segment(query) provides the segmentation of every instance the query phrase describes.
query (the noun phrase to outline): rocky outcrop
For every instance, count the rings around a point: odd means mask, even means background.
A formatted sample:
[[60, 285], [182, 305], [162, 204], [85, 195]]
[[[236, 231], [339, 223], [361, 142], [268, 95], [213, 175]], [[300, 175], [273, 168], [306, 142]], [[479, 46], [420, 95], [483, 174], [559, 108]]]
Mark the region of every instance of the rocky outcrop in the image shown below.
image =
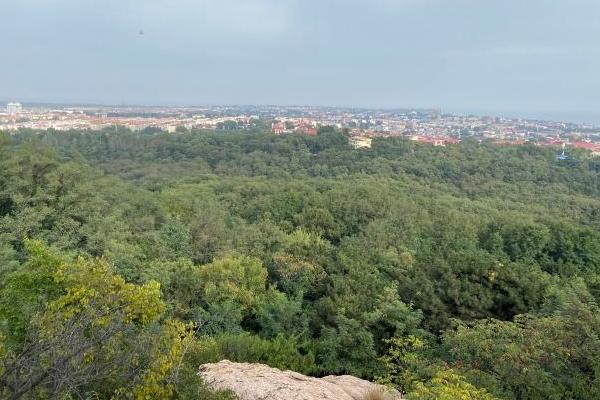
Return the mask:
[[201, 365], [199, 373], [209, 387], [215, 390], [232, 390], [240, 400], [369, 400], [369, 394], [382, 393], [381, 397], [372, 397], [379, 399], [394, 400], [401, 399], [398, 393], [390, 391], [384, 387], [352, 376], [329, 376], [322, 378], [314, 378], [290, 371], [284, 371], [261, 364], [235, 363], [225, 360], [218, 363], [207, 364]]

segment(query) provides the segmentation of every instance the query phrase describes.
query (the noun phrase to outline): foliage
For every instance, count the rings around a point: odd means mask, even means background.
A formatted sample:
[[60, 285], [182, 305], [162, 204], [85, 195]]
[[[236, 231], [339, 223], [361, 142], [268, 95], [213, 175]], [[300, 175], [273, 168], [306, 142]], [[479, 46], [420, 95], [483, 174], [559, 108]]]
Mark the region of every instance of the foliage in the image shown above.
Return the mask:
[[494, 400], [495, 398], [482, 389], [478, 389], [469, 383], [461, 376], [454, 373], [449, 369], [438, 374], [426, 383], [417, 383], [415, 389], [407, 395], [407, 400]]
[[[452, 393], [522, 399], [561, 398], [589, 399], [598, 397], [600, 270], [600, 173], [598, 161], [578, 153], [576, 163], [556, 163], [554, 149], [534, 146], [507, 147], [469, 141], [454, 146], [432, 147], [400, 138], [374, 138], [372, 149], [353, 150], [343, 132], [322, 127], [316, 137], [295, 134], [276, 136], [256, 128], [243, 131], [226, 122], [217, 132], [182, 130], [170, 135], [151, 129], [137, 134], [121, 128], [97, 132], [22, 131], [0, 137], [0, 325], [3, 384], [25, 384], [73, 351], [77, 354], [32, 389], [39, 396], [93, 394], [101, 399], [119, 394], [176, 398], [208, 398], [212, 395], [194, 375], [199, 363], [226, 358], [263, 363], [318, 375], [349, 373], [382, 381], [425, 398]], [[21, 361], [23, 374], [5, 374]], [[22, 352], [38, 347], [35, 358]]]
[[190, 350], [191, 356], [197, 365], [213, 362], [217, 362], [226, 359], [231, 361], [260, 363], [284, 370], [292, 370], [306, 374], [316, 373], [316, 367], [313, 353], [302, 354], [299, 350], [300, 346], [296, 339], [280, 335], [271, 340], [265, 339], [246, 333], [236, 335], [228, 334], [217, 336], [205, 336], [200, 338], [194, 348]]
[[[125, 282], [120, 276], [116, 275], [105, 261], [79, 258], [72, 262], [63, 260], [38, 242], [26, 242], [31, 261], [10, 277], [9, 284], [3, 291], [3, 320], [16, 321], [19, 326], [27, 324], [27, 330], [14, 331], [10, 322], [3, 327], [10, 340], [7, 354], [3, 355], [0, 391], [5, 398], [38, 397], [62, 397], [67, 395], [127, 398], [171, 398], [174, 392], [177, 369], [185, 349], [193, 339], [193, 332], [181, 322], [169, 321], [159, 324], [159, 318], [165, 310], [158, 283], [152, 282], [139, 286]], [[40, 289], [36, 284], [41, 282], [46, 301], [26, 304]]]
[[411, 335], [407, 337], [394, 337], [385, 341], [390, 346], [385, 355], [380, 358], [385, 368], [385, 374], [378, 379], [381, 384], [392, 385], [400, 390], [401, 392], [406, 393], [413, 389], [415, 384], [424, 378], [432, 378], [441, 368], [441, 366], [437, 366], [425, 357], [424, 354], [428, 349], [429, 345], [425, 339]]
[[600, 397], [600, 321], [597, 306], [587, 305], [579, 301], [574, 302], [570, 301], [552, 314], [543, 316], [525, 315], [517, 317], [514, 322], [489, 320], [480, 321], [471, 327], [461, 326], [456, 331], [448, 332], [445, 337], [444, 344], [447, 349], [449, 363], [464, 371], [476, 381], [483, 382], [500, 392], [510, 393], [510, 397], [533, 399], [562, 398], [594, 399]]

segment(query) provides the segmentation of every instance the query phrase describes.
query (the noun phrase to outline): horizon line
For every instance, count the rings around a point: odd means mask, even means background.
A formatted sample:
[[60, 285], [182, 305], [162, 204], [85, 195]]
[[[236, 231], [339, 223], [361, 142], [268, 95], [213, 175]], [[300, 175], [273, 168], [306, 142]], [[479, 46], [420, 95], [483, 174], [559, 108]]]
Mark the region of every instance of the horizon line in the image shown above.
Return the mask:
[[[133, 101], [120, 103], [99, 101], [57, 101], [2, 99], [0, 103], [6, 105], [11, 102], [18, 102], [25, 105], [36, 106], [68, 106], [91, 107], [104, 107], [125, 108], [129, 107], [148, 108], [196, 108], [219, 107], [254, 107], [258, 108], [263, 107], [342, 109], [378, 111], [436, 111], [443, 115], [490, 117], [510, 119], [519, 119], [529, 121], [535, 121], [589, 125], [600, 127], [600, 112], [591, 110], [550, 110], [504, 109], [494, 109], [463, 107], [421, 107], [377, 106], [300, 104], [288, 103], [284, 104], [270, 103], [209, 103], [200, 104], [184, 103], [175, 104], [161, 103], [145, 103]], [[594, 122], [578, 118], [567, 120], [559, 118], [560, 114], [575, 114], [593, 116]], [[556, 113], [555, 117], [549, 116]], [[541, 114], [547, 114], [543, 118]]]

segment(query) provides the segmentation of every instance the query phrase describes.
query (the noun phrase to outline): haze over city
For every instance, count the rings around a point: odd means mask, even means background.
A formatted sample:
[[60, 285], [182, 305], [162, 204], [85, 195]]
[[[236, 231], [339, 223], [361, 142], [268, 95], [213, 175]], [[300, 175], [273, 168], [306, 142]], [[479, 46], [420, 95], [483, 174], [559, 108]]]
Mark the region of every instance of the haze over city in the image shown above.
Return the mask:
[[1, 0], [0, 35], [5, 39], [1, 50], [8, 56], [0, 65], [0, 97], [1, 101], [163, 105], [258, 104], [441, 108], [445, 110], [543, 118], [579, 122], [600, 122], [598, 95], [600, 54], [596, 41], [600, 34], [600, 3], [592, 0], [558, 1], [499, 1], [383, 0], [366, 3], [357, 1], [230, 0], [218, 1], [181, 1]]

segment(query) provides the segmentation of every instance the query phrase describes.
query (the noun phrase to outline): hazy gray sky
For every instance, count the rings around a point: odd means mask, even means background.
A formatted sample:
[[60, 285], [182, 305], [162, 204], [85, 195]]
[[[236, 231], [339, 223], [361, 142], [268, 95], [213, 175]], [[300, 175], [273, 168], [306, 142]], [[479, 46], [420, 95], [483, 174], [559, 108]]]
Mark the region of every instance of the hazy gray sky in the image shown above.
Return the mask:
[[446, 109], [591, 111], [600, 109], [600, 1], [594, 0], [157, 0], [0, 0], [0, 100], [167, 104], [290, 104], [439, 107]]

